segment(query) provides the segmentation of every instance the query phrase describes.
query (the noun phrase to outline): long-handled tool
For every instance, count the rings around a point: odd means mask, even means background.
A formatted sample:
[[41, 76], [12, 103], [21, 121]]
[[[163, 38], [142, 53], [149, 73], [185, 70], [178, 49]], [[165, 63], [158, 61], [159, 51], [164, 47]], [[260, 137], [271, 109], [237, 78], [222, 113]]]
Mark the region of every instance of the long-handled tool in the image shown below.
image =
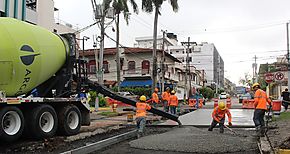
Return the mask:
[[237, 134], [234, 130], [230, 128], [225, 124], [224, 123], [224, 127], [233, 133], [238, 136], [240, 134]]

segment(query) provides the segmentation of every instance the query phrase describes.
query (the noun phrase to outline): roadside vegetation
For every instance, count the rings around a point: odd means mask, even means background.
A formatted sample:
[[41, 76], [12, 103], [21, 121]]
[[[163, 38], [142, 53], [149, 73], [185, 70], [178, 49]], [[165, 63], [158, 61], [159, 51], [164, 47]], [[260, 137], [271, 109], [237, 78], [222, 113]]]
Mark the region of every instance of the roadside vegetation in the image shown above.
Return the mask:
[[282, 112], [278, 118], [276, 118], [274, 119], [278, 121], [283, 120], [290, 120], [290, 112]]
[[120, 113], [109, 111], [104, 111], [106, 112], [101, 112], [97, 114], [100, 115], [110, 117], [118, 116], [119, 114]]

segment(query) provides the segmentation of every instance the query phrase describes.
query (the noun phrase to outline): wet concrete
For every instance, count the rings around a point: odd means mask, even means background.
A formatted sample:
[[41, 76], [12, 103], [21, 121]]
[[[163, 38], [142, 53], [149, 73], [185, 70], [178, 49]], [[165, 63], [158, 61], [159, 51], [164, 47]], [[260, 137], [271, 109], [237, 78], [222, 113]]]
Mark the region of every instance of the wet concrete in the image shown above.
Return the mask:
[[[182, 125], [199, 126], [209, 126], [212, 120], [212, 116], [211, 116], [213, 109], [199, 109], [197, 110], [181, 116], [180, 115], [179, 119], [182, 124]], [[232, 115], [232, 122], [234, 126], [241, 126], [250, 127], [254, 127], [254, 124], [252, 119], [253, 117], [254, 110], [246, 109], [230, 109], [230, 111]], [[169, 120], [167, 120], [167, 121], [159, 125], [177, 125], [177, 123], [173, 121]], [[227, 117], [226, 119], [226, 123], [228, 121]]]
[[234, 130], [248, 137], [242, 137], [234, 135], [230, 132], [226, 130], [224, 134], [219, 134], [218, 129], [214, 129], [214, 131], [210, 132], [205, 129], [201, 129], [189, 126], [185, 126], [187, 127], [176, 128], [168, 132], [160, 134], [148, 136], [132, 141], [129, 143], [131, 147], [140, 149], [162, 151], [179, 152], [202, 153], [253, 153], [257, 152], [257, 146], [256, 141], [251, 135], [254, 131], [244, 130]]

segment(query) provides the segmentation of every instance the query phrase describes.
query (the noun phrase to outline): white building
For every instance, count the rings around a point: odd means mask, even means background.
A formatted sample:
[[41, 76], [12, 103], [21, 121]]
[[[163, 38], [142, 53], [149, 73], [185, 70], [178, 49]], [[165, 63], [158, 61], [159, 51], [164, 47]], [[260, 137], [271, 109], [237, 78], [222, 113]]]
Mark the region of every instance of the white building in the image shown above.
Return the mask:
[[73, 28], [71, 24], [66, 23], [62, 22], [59, 21], [55, 22], [54, 15], [55, 11], [58, 11], [58, 9], [54, 7], [54, 1], [52, 0], [0, 0], [0, 17], [10, 17], [14, 18], [34, 24], [45, 28], [53, 32], [59, 33], [59, 34], [63, 33], [76, 32], [75, 28]]
[[[224, 86], [224, 62], [222, 58], [219, 54], [213, 43], [202, 42], [201, 44], [196, 44], [196, 43], [192, 46], [188, 52], [189, 56], [189, 63], [190, 71], [196, 70], [201, 72], [204, 77], [206, 81], [206, 85], [209, 86], [215, 87], [216, 83], [219, 88], [223, 88]], [[183, 62], [184, 65], [186, 65], [187, 49], [183, 46], [169, 46], [168, 52], [173, 55], [178, 59]]]
[[[136, 37], [135, 40], [138, 43], [134, 46], [141, 48], [148, 48], [152, 49], [153, 47], [153, 38], [152, 36], [148, 36], [146, 37]], [[177, 36], [172, 33], [166, 33], [166, 36], [164, 38], [164, 49], [167, 50], [169, 46], [176, 46], [178, 42], [177, 37]], [[163, 36], [159, 35], [158, 37], [157, 35], [157, 49], [162, 49], [163, 45]]]

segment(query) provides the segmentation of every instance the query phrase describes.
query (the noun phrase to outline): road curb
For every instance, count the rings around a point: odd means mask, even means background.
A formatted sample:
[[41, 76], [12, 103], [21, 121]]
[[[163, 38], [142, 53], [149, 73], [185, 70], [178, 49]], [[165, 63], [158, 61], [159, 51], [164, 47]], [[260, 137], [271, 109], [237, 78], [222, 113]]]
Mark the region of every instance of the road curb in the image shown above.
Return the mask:
[[109, 146], [123, 141], [127, 140], [136, 136], [136, 130], [135, 130], [115, 136], [104, 140], [100, 141], [75, 149], [61, 153], [62, 154], [85, 154], [93, 152]]

